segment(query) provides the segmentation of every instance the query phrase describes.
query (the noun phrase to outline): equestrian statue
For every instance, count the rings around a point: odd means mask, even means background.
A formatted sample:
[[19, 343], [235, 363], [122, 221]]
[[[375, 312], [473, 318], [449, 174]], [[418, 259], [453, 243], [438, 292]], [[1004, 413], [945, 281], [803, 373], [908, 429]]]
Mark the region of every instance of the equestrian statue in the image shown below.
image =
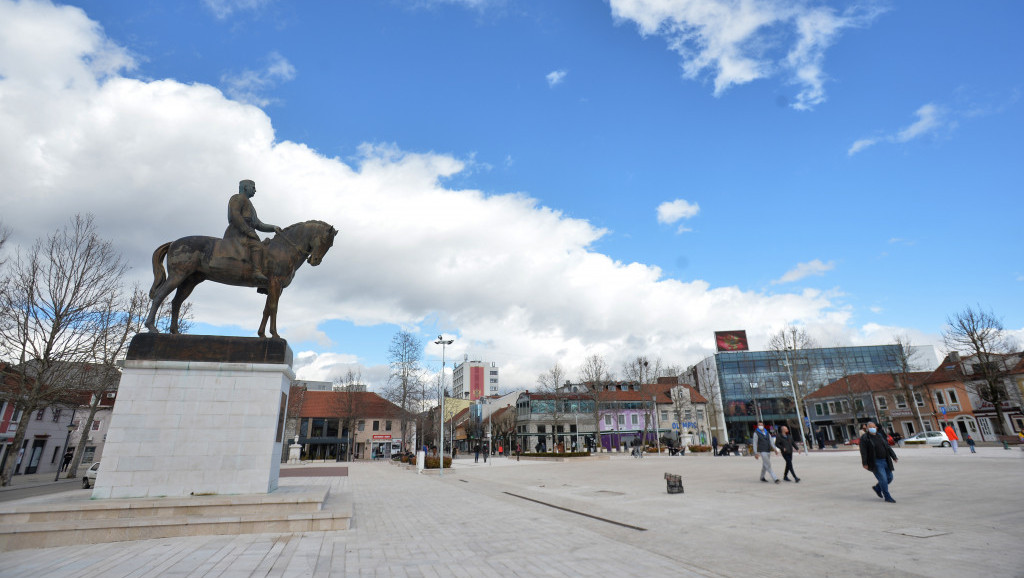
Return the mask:
[[[267, 296], [258, 335], [264, 339], [268, 320], [272, 337], [279, 338], [276, 327], [278, 303], [281, 292], [290, 284], [303, 260], [316, 267], [331, 246], [338, 231], [329, 224], [315, 220], [294, 224], [283, 229], [260, 221], [250, 199], [256, 194], [255, 184], [251, 179], [239, 182], [239, 192], [230, 198], [228, 208], [228, 225], [223, 238], [190, 235], [157, 247], [152, 258], [154, 282], [149, 293], [152, 303], [145, 325], [150, 332], [157, 332], [156, 317], [161, 304], [171, 292], [175, 291], [172, 303], [170, 333], [178, 333], [178, 320], [181, 306], [199, 282], [207, 280], [230, 285], [256, 288]], [[257, 231], [276, 233], [273, 237], [261, 241]], [[167, 262], [166, 273], [163, 264], [165, 258]]]

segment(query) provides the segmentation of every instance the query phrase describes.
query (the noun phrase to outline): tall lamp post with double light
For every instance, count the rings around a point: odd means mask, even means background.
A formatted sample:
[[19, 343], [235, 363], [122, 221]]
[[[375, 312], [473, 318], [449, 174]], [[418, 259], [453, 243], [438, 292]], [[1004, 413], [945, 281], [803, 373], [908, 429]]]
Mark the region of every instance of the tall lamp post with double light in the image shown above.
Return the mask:
[[438, 335], [438, 339], [434, 343], [442, 346], [442, 360], [441, 383], [439, 389], [439, 415], [440, 413], [439, 436], [440, 440], [438, 448], [439, 462], [439, 476], [443, 475], [444, 441], [444, 424], [445, 402], [444, 390], [445, 374], [445, 347], [453, 343], [454, 339], [445, 340], [442, 335]]
[[61, 461], [58, 467], [54, 480], [54, 482], [58, 481], [61, 471], [62, 473], [64, 462], [64, 454], [67, 453], [70, 439], [70, 435], [76, 428], [74, 424], [74, 416], [75, 412], [73, 411], [71, 418], [71, 422], [66, 426], [67, 432], [64, 447], [64, 451], [61, 455]]
[[[794, 400], [797, 417], [797, 426], [800, 430], [804, 448], [805, 455], [809, 455], [808, 444], [808, 438], [804, 431], [804, 425], [801, 413], [800, 404], [796, 391], [796, 382], [788, 353], [790, 348], [788, 346], [783, 349], [787, 368], [790, 379], [791, 390]], [[796, 338], [794, 333], [794, 349], [796, 344], [795, 341]]]

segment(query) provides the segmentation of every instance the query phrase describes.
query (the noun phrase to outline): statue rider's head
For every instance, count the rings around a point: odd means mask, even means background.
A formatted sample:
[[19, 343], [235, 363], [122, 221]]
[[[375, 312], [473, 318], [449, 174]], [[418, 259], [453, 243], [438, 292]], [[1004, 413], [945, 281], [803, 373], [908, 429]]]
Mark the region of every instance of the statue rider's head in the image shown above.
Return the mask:
[[246, 179], [239, 182], [239, 193], [244, 194], [249, 198], [252, 198], [255, 194], [256, 190], [254, 181]]

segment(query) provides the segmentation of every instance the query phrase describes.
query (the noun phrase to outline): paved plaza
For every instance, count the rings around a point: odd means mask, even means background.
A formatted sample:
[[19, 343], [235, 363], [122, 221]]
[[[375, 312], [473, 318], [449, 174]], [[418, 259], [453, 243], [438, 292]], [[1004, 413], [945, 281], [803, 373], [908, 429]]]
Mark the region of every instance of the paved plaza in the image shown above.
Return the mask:
[[[475, 576], [1024, 576], [1024, 491], [1024, 452], [984, 446], [977, 454], [933, 448], [900, 449], [892, 492], [897, 504], [885, 504], [872, 493], [873, 476], [861, 468], [857, 451], [831, 450], [794, 458], [802, 483], [760, 483], [759, 464], [751, 457], [696, 455], [635, 459], [623, 456], [562, 463], [495, 458], [486, 463], [461, 458], [442, 475], [423, 475], [383, 462], [350, 464], [349, 477], [282, 477], [282, 485], [330, 484], [332, 494], [346, 494], [354, 501], [355, 517], [350, 531], [176, 538], [0, 552], [0, 576], [17, 576]], [[663, 474], [681, 474], [686, 493], [668, 495]], [[775, 473], [782, 474], [783, 460], [774, 457]]]

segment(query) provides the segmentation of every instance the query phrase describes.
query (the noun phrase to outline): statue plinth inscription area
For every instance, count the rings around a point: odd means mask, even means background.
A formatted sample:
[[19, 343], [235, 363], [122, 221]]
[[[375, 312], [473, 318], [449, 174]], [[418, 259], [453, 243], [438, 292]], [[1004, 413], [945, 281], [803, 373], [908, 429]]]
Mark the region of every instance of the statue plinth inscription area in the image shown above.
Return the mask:
[[285, 340], [236, 337], [141, 333], [130, 344], [92, 498], [137, 498], [141, 497], [268, 493], [278, 488], [283, 432], [289, 386], [294, 377], [291, 366], [292, 353]]

